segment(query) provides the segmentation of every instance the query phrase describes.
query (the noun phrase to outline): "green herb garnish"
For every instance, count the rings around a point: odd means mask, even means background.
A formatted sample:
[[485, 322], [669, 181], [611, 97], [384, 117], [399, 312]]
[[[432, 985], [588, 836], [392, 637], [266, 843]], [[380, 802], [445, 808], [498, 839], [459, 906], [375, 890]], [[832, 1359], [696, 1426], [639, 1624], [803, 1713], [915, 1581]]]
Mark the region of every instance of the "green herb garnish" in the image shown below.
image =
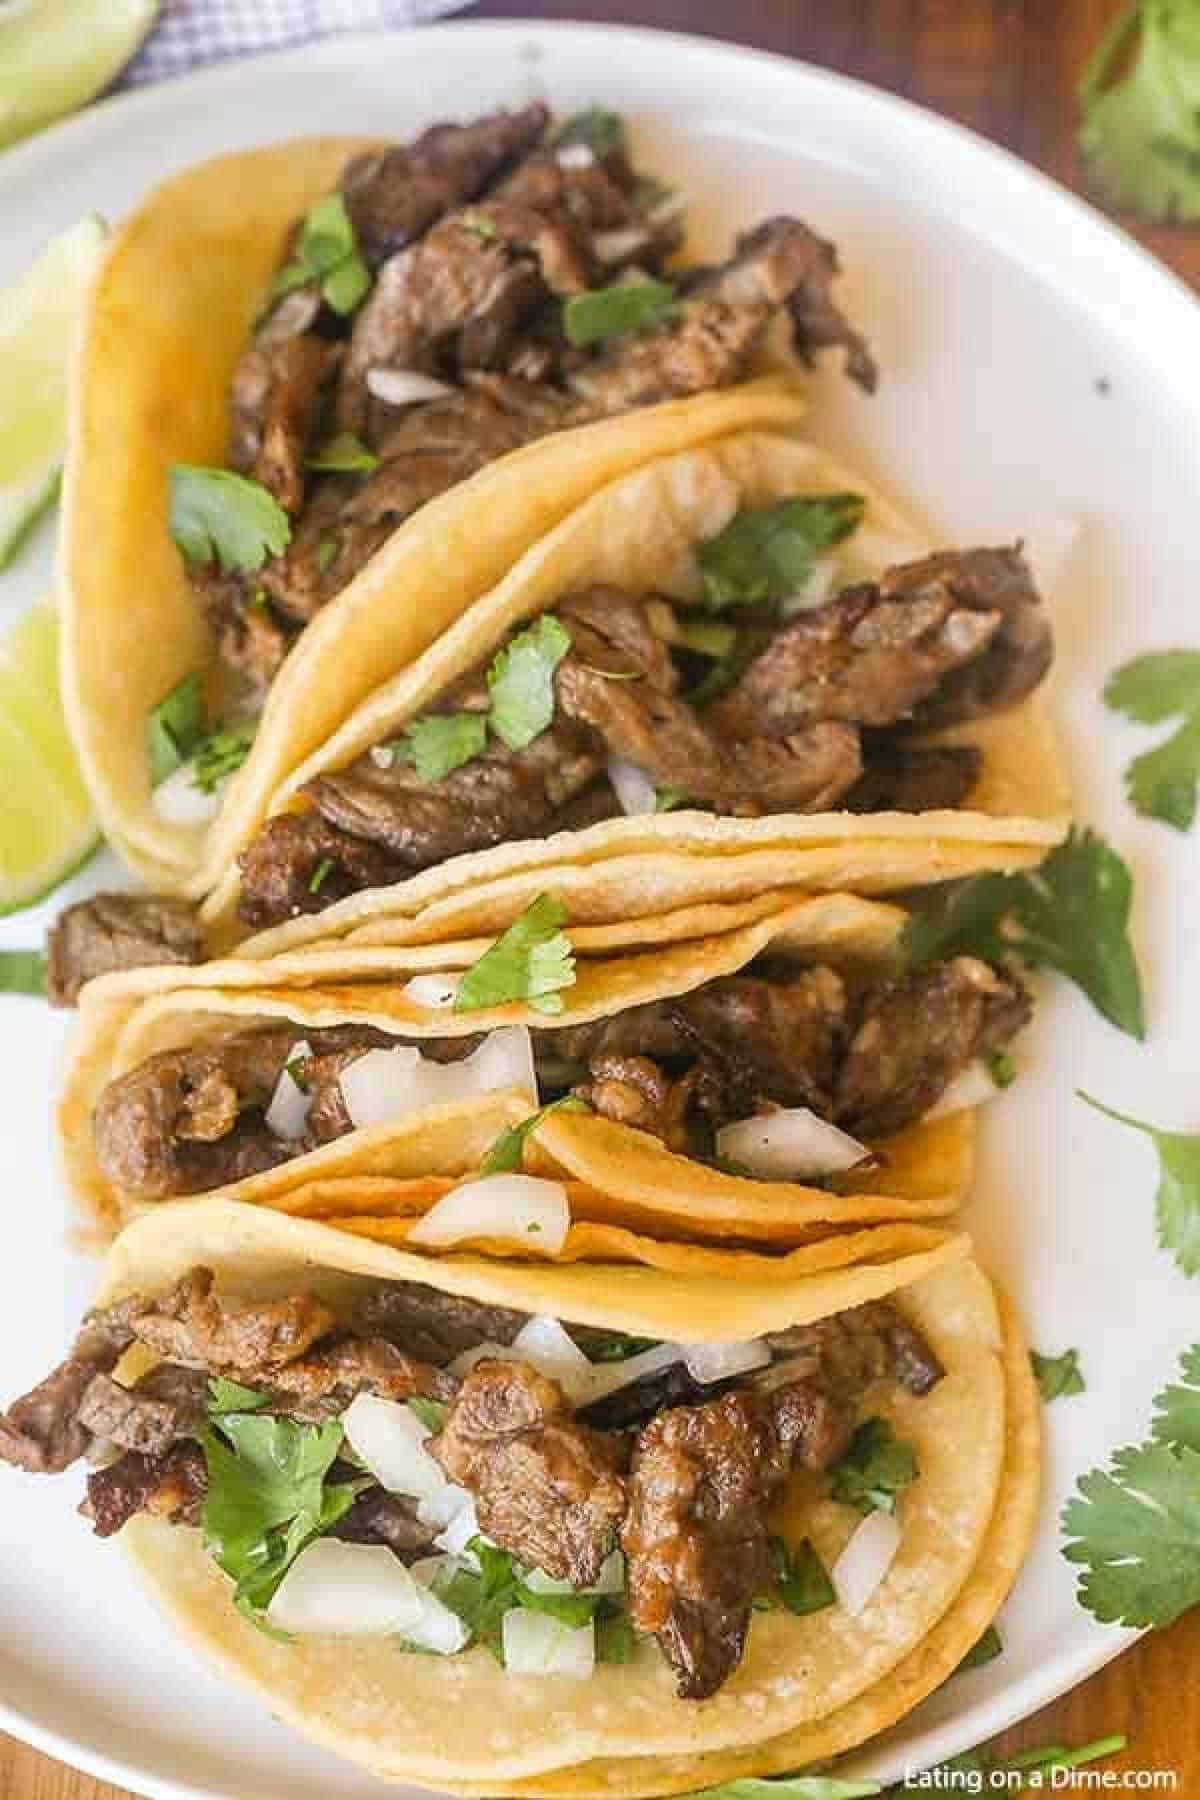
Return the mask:
[[1003, 1644], [995, 1625], [989, 1625], [972, 1648], [962, 1659], [955, 1670], [956, 1675], [985, 1665], [1003, 1654]]
[[1068, 1397], [1085, 1391], [1085, 1384], [1079, 1364], [1078, 1349], [1071, 1348], [1056, 1356], [1047, 1356], [1033, 1349], [1030, 1354], [1032, 1367], [1043, 1401], [1048, 1403], [1059, 1397]]
[[227, 469], [176, 463], [170, 466], [168, 522], [171, 535], [187, 562], [195, 564], [217, 562], [223, 571], [256, 572], [270, 556], [282, 554], [291, 539], [289, 516], [263, 485]]
[[688, 796], [679, 789], [669, 784], [655, 788], [654, 813], [663, 813], [675, 810], [688, 803]]
[[1156, 1410], [1152, 1425], [1152, 1436], [1157, 1440], [1200, 1451], [1200, 1344], [1184, 1353], [1181, 1365], [1181, 1383], [1170, 1385], [1155, 1397], [1154, 1404]]
[[741, 509], [721, 532], [701, 544], [696, 552], [706, 602], [713, 609], [743, 603], [776, 602], [799, 592], [810, 577], [816, 558], [857, 530], [865, 511], [864, 497], [850, 493], [815, 496], [795, 496], [766, 507]]
[[175, 769], [194, 755], [208, 732], [207, 708], [200, 674], [193, 672], [183, 678], [149, 713], [146, 730], [146, 748], [151, 785], [156, 786]]
[[248, 754], [255, 737], [255, 725], [249, 723], [225, 729], [217, 729], [201, 740], [194, 752], [194, 766], [191, 784], [203, 792], [210, 793], [241, 766]]
[[859, 1425], [844, 1456], [830, 1467], [830, 1493], [835, 1500], [855, 1507], [864, 1514], [877, 1510], [894, 1513], [897, 1495], [916, 1478], [918, 1471], [917, 1458], [910, 1443], [896, 1438], [890, 1423], [876, 1416]]
[[625, 1361], [649, 1349], [656, 1347], [658, 1340], [637, 1337], [621, 1333], [613, 1333], [602, 1339], [588, 1342], [587, 1355], [591, 1362], [599, 1364]]
[[449, 1409], [448, 1404], [423, 1396], [409, 1396], [408, 1405], [425, 1427], [432, 1433], [440, 1433]]
[[516, 1125], [507, 1129], [497, 1137], [482, 1162], [480, 1173], [486, 1175], [516, 1171], [521, 1168], [527, 1139], [546, 1116], [558, 1111], [588, 1111], [586, 1104], [575, 1095], [567, 1094], [543, 1106]]
[[368, 449], [354, 433], [346, 431], [336, 435], [322, 446], [305, 464], [309, 469], [320, 472], [357, 473], [371, 473], [380, 466], [380, 458]]
[[563, 325], [570, 344], [578, 348], [585, 348], [619, 335], [651, 327], [675, 316], [682, 310], [677, 300], [674, 286], [669, 282], [651, 279], [618, 283], [572, 296], [563, 302]]
[[222, 1377], [214, 1377], [209, 1379], [207, 1411], [213, 1418], [232, 1412], [253, 1413], [261, 1410], [269, 1404], [269, 1397], [259, 1391]]
[[568, 117], [551, 134], [548, 141], [555, 148], [578, 143], [586, 145], [598, 158], [602, 158], [624, 147], [624, 124], [621, 116], [606, 108], [594, 105]]
[[871, 1781], [854, 1781], [826, 1775], [797, 1775], [774, 1778], [740, 1778], [685, 1796], [682, 1800], [868, 1800], [885, 1792], [878, 1783]]
[[318, 572], [323, 575], [337, 556], [340, 542], [338, 533], [323, 536], [319, 539], [316, 550], [316, 561]]
[[996, 1051], [988, 1057], [986, 1066], [994, 1085], [1001, 1090], [1006, 1089], [1015, 1081], [1017, 1072], [1015, 1061], [1008, 1051]]
[[1029, 965], [1053, 967], [1074, 981], [1108, 1020], [1139, 1040], [1146, 1035], [1140, 979], [1128, 932], [1132, 882], [1126, 863], [1094, 831], [1077, 829], [1034, 870], [1017, 875], [985, 874], [954, 885], [938, 910], [912, 914], [903, 934], [903, 946], [910, 968], [966, 951], [993, 962], [1014, 954]]
[[353, 312], [369, 290], [371, 283], [370, 273], [358, 250], [354, 228], [341, 193], [334, 193], [317, 202], [306, 215], [294, 256], [277, 274], [270, 290], [270, 301], [278, 300], [291, 291], [312, 281], [319, 282], [323, 299], [335, 311], [343, 315]]
[[1107, 683], [1103, 694], [1108, 705], [1140, 724], [1159, 724], [1178, 719], [1177, 727], [1158, 747], [1137, 757], [1124, 772], [1128, 800], [1139, 814], [1158, 819], [1180, 830], [1187, 830], [1194, 821], [1200, 784], [1200, 651], [1177, 650], [1143, 655], [1117, 669]]
[[44, 997], [46, 990], [46, 965], [43, 953], [33, 950], [9, 949], [0, 951], [0, 993], [4, 993], [32, 997]]
[[461, 218], [460, 222], [464, 228], [485, 242], [494, 240], [497, 236], [497, 228], [493, 218], [485, 212], [476, 212]]
[[517, 635], [497, 654], [488, 671], [487, 678], [491, 704], [490, 723], [494, 732], [509, 749], [521, 750], [548, 728], [554, 715], [554, 672], [571, 647], [571, 637], [555, 617], [543, 614], [533, 626]]
[[485, 747], [487, 730], [486, 715], [480, 712], [461, 712], [446, 714], [432, 714], [416, 720], [406, 729], [400, 754], [414, 764], [418, 775], [423, 781], [436, 782], [479, 755]]
[[1172, 1251], [1183, 1274], [1190, 1276], [1200, 1274], [1200, 1134], [1169, 1133], [1114, 1109], [1080, 1091], [1080, 1098], [1113, 1120], [1131, 1126], [1151, 1139], [1158, 1153], [1160, 1168], [1160, 1178], [1155, 1200], [1157, 1239], [1161, 1248]]
[[[1190, 0], [1129, 0], [1105, 32], [1084, 69], [1077, 88], [1082, 116], [1079, 143], [1093, 180], [1112, 205], [1132, 209], [1149, 220], [1200, 220], [1200, 15]], [[1136, 49], [1130, 57], [1135, 34], [1139, 37]]]
[[637, 1645], [637, 1635], [625, 1611], [607, 1612], [602, 1610], [596, 1615], [594, 1627], [595, 1647], [595, 1658], [598, 1663], [626, 1664], [633, 1660]]
[[776, 1576], [776, 1591], [784, 1608], [802, 1617], [835, 1604], [836, 1594], [826, 1569], [810, 1540], [804, 1539], [793, 1551], [782, 1539], [776, 1538], [771, 1541], [771, 1558]]
[[320, 859], [315, 866], [310, 877], [308, 885], [309, 893], [318, 894], [335, 866], [333, 858], [326, 856]]
[[555, 893], [540, 895], [460, 979], [453, 1009], [462, 1013], [524, 1000], [538, 1012], [557, 1013], [564, 1009], [560, 991], [575, 982], [575, 964], [570, 942], [561, 929], [567, 918], [567, 909]]

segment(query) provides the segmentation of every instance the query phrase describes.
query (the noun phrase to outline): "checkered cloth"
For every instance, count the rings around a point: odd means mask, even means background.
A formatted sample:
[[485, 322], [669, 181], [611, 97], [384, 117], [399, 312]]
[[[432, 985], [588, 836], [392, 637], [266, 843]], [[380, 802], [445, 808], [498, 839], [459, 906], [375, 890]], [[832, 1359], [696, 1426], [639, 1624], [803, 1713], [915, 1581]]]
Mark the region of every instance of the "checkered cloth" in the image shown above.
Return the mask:
[[262, 50], [281, 49], [333, 34], [410, 25], [462, 7], [469, 0], [164, 0], [156, 27], [124, 75], [124, 85], [150, 82], [206, 64]]

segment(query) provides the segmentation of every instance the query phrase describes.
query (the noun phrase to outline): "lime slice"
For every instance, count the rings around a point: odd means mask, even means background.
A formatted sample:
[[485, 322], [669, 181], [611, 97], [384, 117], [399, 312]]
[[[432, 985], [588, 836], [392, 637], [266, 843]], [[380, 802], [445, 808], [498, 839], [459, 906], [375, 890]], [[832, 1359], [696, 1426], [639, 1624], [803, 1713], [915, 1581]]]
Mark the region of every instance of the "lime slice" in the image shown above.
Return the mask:
[[0, 8], [0, 146], [13, 142], [84, 104], [105, 87], [130, 59], [148, 33], [158, 9], [158, 0], [7, 0]]
[[104, 240], [105, 226], [91, 215], [53, 239], [20, 280], [0, 293], [0, 570], [6, 566], [35, 521], [56, 494], [64, 448], [69, 353], [82, 306]]
[[21, 616], [0, 641], [0, 885], [0, 915], [31, 904], [55, 887], [92, 852], [99, 836], [89, 797], [70, 742], [60, 698], [58, 676], [58, 621], [52, 602], [43, 601]]

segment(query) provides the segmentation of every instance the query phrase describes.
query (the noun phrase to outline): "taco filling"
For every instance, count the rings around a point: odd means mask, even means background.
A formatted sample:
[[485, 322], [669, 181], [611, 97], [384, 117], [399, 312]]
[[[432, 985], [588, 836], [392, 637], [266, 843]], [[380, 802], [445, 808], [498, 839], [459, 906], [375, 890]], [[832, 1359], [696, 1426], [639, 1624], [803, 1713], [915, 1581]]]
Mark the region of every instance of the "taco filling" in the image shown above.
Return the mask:
[[[362, 1128], [391, 1123], [441, 1103], [524, 1087], [536, 1107], [569, 1105], [654, 1136], [672, 1151], [741, 1174], [812, 1182], [872, 1166], [873, 1149], [932, 1112], [973, 1104], [1002, 1077], [987, 1073], [1031, 1015], [1030, 996], [1014, 972], [963, 955], [900, 976], [863, 983], [825, 964], [798, 970], [767, 956], [740, 974], [715, 978], [680, 996], [629, 1007], [606, 1019], [545, 1029], [508, 1026], [487, 1034], [410, 1039], [355, 1023], [311, 1031], [285, 1021], [158, 1052], [107, 1083], [91, 1119], [96, 1160], [104, 1177], [127, 1203], [154, 1201], [231, 1186]], [[418, 977], [447, 989], [438, 1000], [452, 999], [483, 965], [460, 981]]]
[[[914, 1452], [874, 1410], [898, 1387], [924, 1397], [943, 1379], [943, 1366], [919, 1330], [889, 1301], [872, 1302], [743, 1344], [656, 1344], [452, 1296], [413, 1281], [374, 1281], [340, 1306], [303, 1290], [254, 1301], [221, 1294], [210, 1269], [197, 1265], [164, 1294], [135, 1293], [88, 1315], [65, 1362], [0, 1417], [0, 1458], [31, 1473], [60, 1473], [85, 1456], [93, 1464], [81, 1513], [107, 1538], [140, 1513], [203, 1531], [206, 1549], [231, 1581], [230, 1603], [271, 1633], [391, 1633], [399, 1650], [451, 1655], [481, 1643], [514, 1673], [588, 1675], [598, 1661], [629, 1661], [638, 1635], [653, 1635], [685, 1700], [711, 1696], [739, 1665], [756, 1608], [862, 1610], [900, 1544], [897, 1496], [922, 1475]], [[775, 1536], [775, 1510], [790, 1475], [817, 1472], [820, 1493], [864, 1515], [886, 1514], [890, 1555], [847, 1547], [830, 1577], [808, 1540]], [[131, 1377], [121, 1361], [132, 1349], [143, 1372]]]
[[[786, 313], [799, 356], [841, 344], [850, 374], [868, 390], [876, 381], [871, 355], [831, 299], [837, 253], [799, 220], [779, 216], [740, 236], [730, 261], [712, 268], [664, 267], [683, 241], [682, 198], [632, 166], [619, 117], [596, 108], [555, 127], [541, 103], [467, 124], [432, 126], [410, 144], [373, 150], [350, 161], [337, 188], [294, 224], [264, 310], [231, 381], [228, 471], [176, 468], [171, 522], [236, 694], [254, 711], [303, 625], [348, 582], [408, 515], [498, 457], [549, 433], [632, 408], [729, 385], [747, 376], [774, 315]], [[250, 553], [238, 521], [252, 527]]]
[[962, 806], [981, 773], [982, 752], [970, 742], [929, 743], [924, 734], [1009, 709], [1036, 689], [1051, 663], [1052, 630], [1029, 569], [1017, 548], [946, 552], [890, 568], [880, 578], [821, 595], [833, 565], [823, 554], [855, 532], [863, 511], [859, 497], [847, 495], [793, 497], [770, 507], [744, 510], [695, 552], [702, 590], [689, 602], [595, 586], [567, 596], [443, 693], [399, 738], [378, 744], [346, 767], [321, 773], [304, 790], [305, 809], [272, 817], [241, 854], [241, 917], [255, 928], [316, 911], [358, 889], [385, 885], [464, 853], [580, 827], [617, 815], [692, 806], [726, 816], [929, 810]]

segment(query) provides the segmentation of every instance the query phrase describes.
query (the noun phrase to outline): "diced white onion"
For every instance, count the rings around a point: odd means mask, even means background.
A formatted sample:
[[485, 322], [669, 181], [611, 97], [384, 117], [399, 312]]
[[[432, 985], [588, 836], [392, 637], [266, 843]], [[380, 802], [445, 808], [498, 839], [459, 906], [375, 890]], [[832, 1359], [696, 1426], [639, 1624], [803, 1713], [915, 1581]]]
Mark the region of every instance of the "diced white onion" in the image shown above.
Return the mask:
[[563, 1676], [575, 1679], [591, 1677], [595, 1664], [595, 1642], [593, 1621], [581, 1627], [571, 1627], [548, 1615], [518, 1606], [505, 1613], [502, 1622], [502, 1639], [505, 1666], [511, 1673], [544, 1676]]
[[455, 389], [448, 384], [430, 376], [416, 371], [376, 367], [368, 370], [365, 384], [372, 395], [386, 404], [399, 407], [430, 401], [454, 393]]
[[550, 1256], [561, 1250], [571, 1223], [566, 1191], [561, 1183], [519, 1174], [498, 1174], [468, 1182], [444, 1195], [410, 1230], [407, 1242], [442, 1247], [468, 1239], [495, 1238], [509, 1240]]
[[593, 1391], [593, 1365], [557, 1319], [544, 1315], [531, 1318], [513, 1340], [512, 1351], [535, 1367], [543, 1374], [557, 1381], [574, 1407], [586, 1404]]
[[633, 763], [612, 753], [608, 759], [607, 772], [624, 814], [635, 815], [654, 813], [656, 804], [656, 786], [647, 774]]
[[196, 826], [209, 824], [220, 809], [221, 799], [219, 788], [207, 793], [194, 784], [194, 763], [188, 762], [175, 769], [154, 788], [153, 805], [159, 817], [169, 824], [181, 826]]
[[649, 234], [643, 225], [593, 232], [591, 239], [591, 249], [599, 262], [608, 264], [620, 261], [644, 248], [649, 240]]
[[596, 155], [588, 144], [577, 142], [564, 145], [556, 151], [556, 159], [561, 169], [576, 170], [592, 166], [596, 161]]
[[659, 1373], [684, 1359], [684, 1346], [671, 1343], [663, 1343], [622, 1361], [592, 1365], [591, 1399], [593, 1403], [635, 1382]]
[[592, 1586], [581, 1589], [575, 1586], [568, 1580], [552, 1577], [539, 1569], [530, 1569], [525, 1576], [525, 1584], [535, 1592], [545, 1594], [583, 1593], [590, 1595], [609, 1595], [623, 1593], [625, 1585], [625, 1563], [622, 1551], [614, 1549], [606, 1557], [597, 1580]]
[[386, 744], [373, 746], [369, 753], [372, 762], [377, 768], [385, 770], [394, 766], [395, 756], [392, 746]]
[[785, 618], [821, 606], [831, 597], [839, 576], [839, 562], [837, 556], [828, 556], [815, 561], [803, 586], [781, 602], [780, 611]]
[[433, 1541], [437, 1548], [452, 1556], [463, 1557], [471, 1541], [481, 1535], [474, 1499], [468, 1495], [466, 1501]]
[[857, 1528], [830, 1571], [830, 1578], [842, 1608], [854, 1617], [862, 1612], [886, 1576], [901, 1542], [901, 1528], [894, 1514], [876, 1509], [868, 1515]]
[[446, 1530], [464, 1509], [474, 1505], [469, 1491], [448, 1481], [442, 1489], [419, 1498], [417, 1504], [417, 1514], [419, 1522], [431, 1530]]
[[419, 1584], [436, 1591], [448, 1583], [463, 1565], [458, 1557], [448, 1554], [437, 1554], [421, 1558], [408, 1565], [410, 1573]]
[[705, 1384], [726, 1380], [734, 1376], [764, 1367], [772, 1361], [772, 1351], [764, 1339], [726, 1344], [695, 1344], [684, 1346], [684, 1359], [687, 1370], [696, 1381]]
[[423, 1446], [432, 1434], [408, 1404], [365, 1393], [357, 1395], [341, 1418], [347, 1441], [368, 1470], [387, 1491], [417, 1498], [435, 1499], [450, 1485], [440, 1466]]
[[985, 1063], [978, 1058], [950, 1082], [939, 1098], [922, 1117], [928, 1120], [976, 1106], [996, 1097], [1000, 1090]]
[[469, 1635], [466, 1626], [385, 1547], [347, 1543], [331, 1538], [319, 1538], [302, 1551], [290, 1568], [266, 1609], [270, 1623], [289, 1633], [321, 1633], [341, 1635], [400, 1635], [440, 1654], [451, 1654], [465, 1646]]
[[1023, 548], [1039, 590], [1046, 600], [1052, 600], [1062, 584], [1065, 573], [1083, 530], [1083, 522], [1078, 515], [1054, 513], [1045, 516], [1036, 522], [1025, 536]]
[[513, 1087], [523, 1088], [537, 1107], [537, 1090], [530, 1033], [526, 1026], [505, 1026], [489, 1034], [471, 1055], [459, 1061], [442, 1064], [424, 1058], [414, 1046], [370, 1050], [343, 1069], [340, 1078], [341, 1090], [352, 1124], [359, 1129], [391, 1122], [427, 1108]]
[[681, 190], [674, 190], [657, 201], [644, 215], [647, 222], [656, 227], [666, 223], [684, 211], [687, 204], [687, 197]]
[[759, 1114], [721, 1127], [716, 1134], [717, 1153], [744, 1166], [756, 1178], [784, 1180], [826, 1176], [851, 1169], [870, 1155], [868, 1148], [806, 1107], [795, 1107]]
[[402, 993], [415, 1004], [432, 1009], [443, 1009], [452, 1007], [457, 996], [458, 984], [457, 979], [435, 974], [420, 974], [411, 978], [403, 987]]
[[311, 1056], [311, 1046], [301, 1039], [292, 1049], [288, 1064], [281, 1071], [273, 1094], [264, 1116], [268, 1128], [276, 1137], [291, 1141], [303, 1137], [307, 1128], [310, 1097], [298, 1084], [291, 1072], [290, 1064], [294, 1059]]

